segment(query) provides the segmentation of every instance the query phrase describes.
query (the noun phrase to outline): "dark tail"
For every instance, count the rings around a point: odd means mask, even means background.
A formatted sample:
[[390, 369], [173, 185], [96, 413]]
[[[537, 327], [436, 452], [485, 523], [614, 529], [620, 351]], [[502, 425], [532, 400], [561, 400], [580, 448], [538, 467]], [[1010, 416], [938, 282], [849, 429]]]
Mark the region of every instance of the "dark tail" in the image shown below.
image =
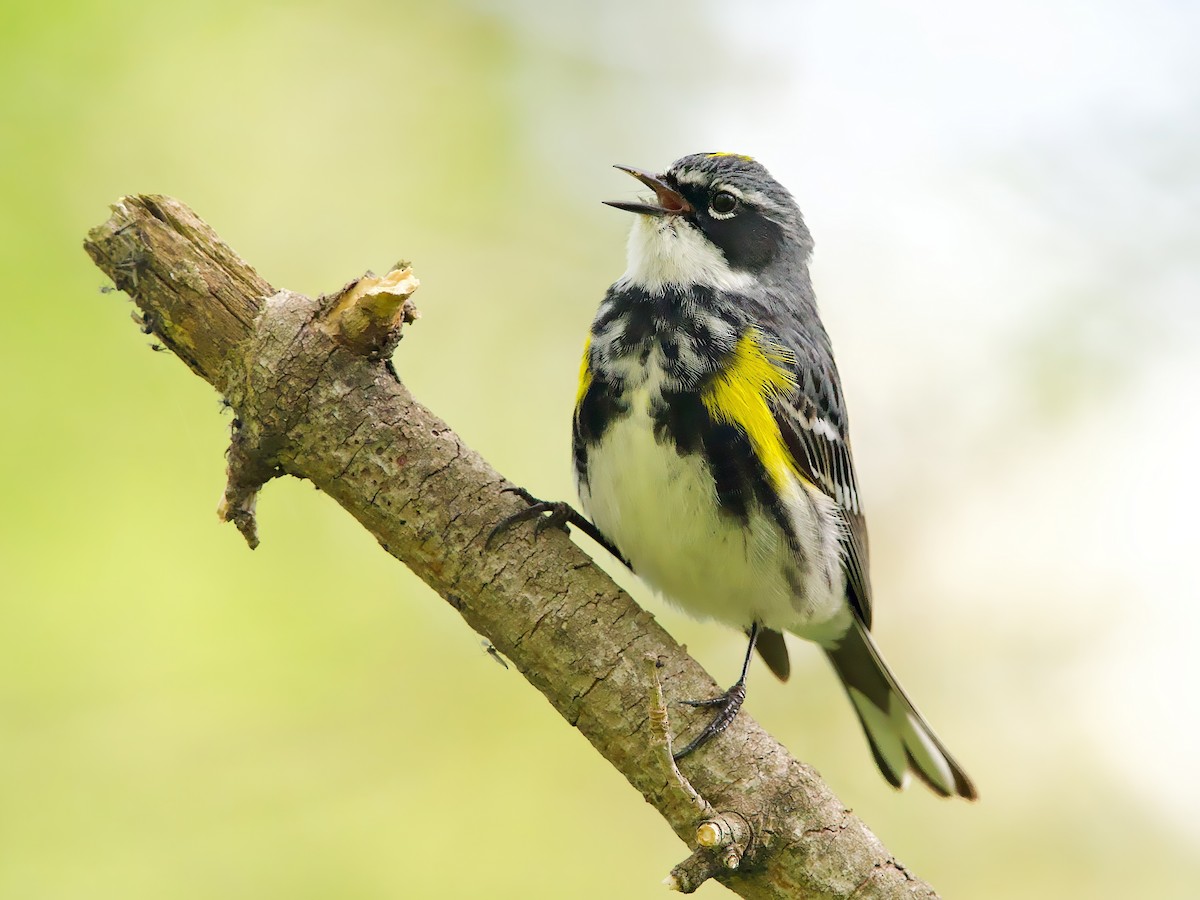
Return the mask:
[[856, 620], [839, 645], [826, 651], [850, 698], [868, 739], [875, 760], [885, 778], [896, 788], [904, 787], [910, 770], [940, 796], [956, 795], [976, 800], [977, 792], [970, 779], [949, 753], [904, 693], [882, 659], [869, 634]]

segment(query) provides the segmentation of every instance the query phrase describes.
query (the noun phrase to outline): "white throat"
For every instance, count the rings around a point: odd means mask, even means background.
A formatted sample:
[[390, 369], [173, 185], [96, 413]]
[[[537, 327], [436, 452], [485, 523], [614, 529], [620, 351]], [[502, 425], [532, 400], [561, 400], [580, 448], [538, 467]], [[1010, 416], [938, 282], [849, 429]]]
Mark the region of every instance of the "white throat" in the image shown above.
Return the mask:
[[687, 285], [700, 284], [724, 290], [742, 291], [750, 287], [755, 281], [750, 274], [733, 270], [726, 260], [723, 253], [696, 228], [678, 216], [655, 216], [638, 214], [630, 233], [627, 248], [628, 267], [618, 284], [640, 287], [654, 294], [661, 294], [668, 285]]

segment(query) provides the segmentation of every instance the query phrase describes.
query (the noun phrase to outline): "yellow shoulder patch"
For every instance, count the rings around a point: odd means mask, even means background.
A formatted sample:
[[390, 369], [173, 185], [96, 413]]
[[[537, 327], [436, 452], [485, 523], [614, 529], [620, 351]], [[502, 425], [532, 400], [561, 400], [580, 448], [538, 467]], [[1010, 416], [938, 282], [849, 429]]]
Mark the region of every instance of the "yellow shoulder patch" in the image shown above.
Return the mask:
[[795, 355], [786, 348], [767, 341], [758, 329], [750, 327], [740, 337], [727, 364], [702, 392], [701, 400], [714, 422], [736, 426], [744, 432], [776, 488], [782, 488], [787, 474], [800, 475], [785, 444], [770, 407], [770, 401], [790, 393], [796, 388], [796, 382], [792, 370]]
[[589, 365], [589, 360], [591, 336], [590, 331], [584, 346], [580, 369], [575, 406], [578, 408], [585, 396], [592, 382], [592, 374]]

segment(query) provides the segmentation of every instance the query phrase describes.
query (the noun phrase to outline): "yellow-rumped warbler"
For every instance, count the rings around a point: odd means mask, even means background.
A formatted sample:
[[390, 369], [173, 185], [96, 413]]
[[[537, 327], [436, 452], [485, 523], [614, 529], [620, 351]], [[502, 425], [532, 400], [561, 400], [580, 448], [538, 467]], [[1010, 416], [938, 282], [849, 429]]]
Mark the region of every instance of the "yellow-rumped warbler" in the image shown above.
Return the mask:
[[872, 610], [866, 531], [848, 439], [846, 413], [831, 346], [818, 314], [807, 267], [813, 240], [790, 193], [751, 157], [706, 152], [681, 158], [662, 176], [619, 166], [655, 192], [646, 202], [608, 202], [637, 215], [628, 243], [628, 270], [606, 293], [593, 323], [583, 358], [573, 423], [574, 469], [586, 520], [561, 504], [534, 503], [525, 516], [551, 510], [582, 528], [623, 559], [636, 574], [688, 613], [743, 628], [751, 639], [738, 682], [722, 697], [693, 704], [717, 707], [716, 717], [677, 757], [689, 753], [731, 723], [745, 697], [745, 677], [755, 646], [776, 675], [786, 680], [790, 666], [782, 631], [820, 644], [843, 682], [885, 779], [902, 788], [911, 770], [937, 794], [976, 798], [974, 786], [900, 688], [869, 636]]

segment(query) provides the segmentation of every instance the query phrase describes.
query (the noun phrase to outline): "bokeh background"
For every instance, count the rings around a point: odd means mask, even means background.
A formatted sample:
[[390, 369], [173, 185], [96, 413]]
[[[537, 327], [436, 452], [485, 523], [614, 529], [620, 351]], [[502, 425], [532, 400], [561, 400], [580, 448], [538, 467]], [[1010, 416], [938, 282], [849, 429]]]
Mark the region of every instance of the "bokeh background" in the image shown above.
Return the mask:
[[[0, 428], [0, 896], [7, 898], [596, 898], [661, 896], [660, 880], [685, 851], [659, 818], [516, 673], [497, 666], [458, 617], [325, 497], [299, 481], [272, 482], [259, 503], [263, 545], [254, 553], [216, 517], [228, 423], [214, 392], [132, 326], [125, 297], [107, 293], [79, 244], [121, 193], [162, 191], [186, 200], [273, 283], [314, 294], [402, 257], [415, 261], [423, 315], [396, 356], [403, 379], [503, 473], [546, 497], [569, 497], [568, 420], [581, 341], [603, 288], [622, 271], [626, 216], [598, 202], [635, 193], [613, 162], [659, 169], [686, 152], [723, 149], [754, 154], [797, 194], [818, 242], [814, 277], [843, 371], [871, 528], [879, 640], [905, 683], [982, 789], [978, 805], [890, 791], [875, 771], [848, 705], [817, 652], [799, 645], [789, 686], [755, 669], [748, 709], [831, 784], [911, 868], [952, 897], [1183, 897], [1200, 850], [1197, 548], [1200, 355], [1200, 12], [1183, 0], [958, 2], [542, 2], [148, 3], [61, 0], [0, 10]], [[689, 621], [617, 573], [723, 683], [734, 677], [744, 642], [728, 629]]]

